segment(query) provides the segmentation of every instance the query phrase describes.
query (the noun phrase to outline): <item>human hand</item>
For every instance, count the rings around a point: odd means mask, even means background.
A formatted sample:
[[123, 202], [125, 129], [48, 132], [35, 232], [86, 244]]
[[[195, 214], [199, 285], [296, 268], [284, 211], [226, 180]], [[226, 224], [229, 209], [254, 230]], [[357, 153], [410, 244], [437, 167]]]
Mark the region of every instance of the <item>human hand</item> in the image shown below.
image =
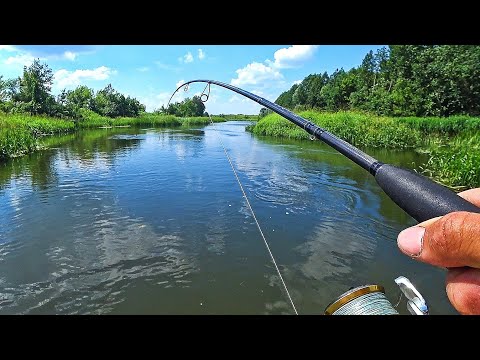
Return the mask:
[[[448, 268], [446, 280], [446, 290], [449, 300], [457, 311], [462, 314], [480, 314], [480, 213], [462, 212], [454, 212], [444, 216], [431, 219], [404, 230], [398, 235], [397, 244], [401, 251], [414, 259], [437, 266]], [[457, 195], [480, 207], [480, 188], [463, 191]]]

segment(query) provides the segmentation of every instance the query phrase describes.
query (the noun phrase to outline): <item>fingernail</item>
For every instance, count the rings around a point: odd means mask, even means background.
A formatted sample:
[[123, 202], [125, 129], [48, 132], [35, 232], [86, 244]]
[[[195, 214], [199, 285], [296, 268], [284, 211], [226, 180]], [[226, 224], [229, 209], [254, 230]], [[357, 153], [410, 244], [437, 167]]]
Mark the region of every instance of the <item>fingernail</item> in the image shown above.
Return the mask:
[[397, 239], [397, 243], [401, 251], [410, 256], [420, 256], [423, 246], [423, 237], [425, 232], [425, 228], [418, 226], [414, 226], [404, 230], [399, 234]]

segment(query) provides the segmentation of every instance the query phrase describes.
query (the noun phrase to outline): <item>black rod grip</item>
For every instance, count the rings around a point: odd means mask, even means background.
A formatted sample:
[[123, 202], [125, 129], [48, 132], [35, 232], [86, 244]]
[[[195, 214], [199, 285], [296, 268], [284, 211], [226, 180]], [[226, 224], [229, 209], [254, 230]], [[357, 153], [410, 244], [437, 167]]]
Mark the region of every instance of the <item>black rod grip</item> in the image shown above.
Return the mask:
[[401, 168], [392, 165], [384, 164], [376, 171], [375, 178], [378, 184], [393, 201], [411, 216], [419, 222], [432, 218], [445, 215], [451, 212], [460, 211], [464, 211], [480, 213], [480, 208], [465, 200], [449, 189], [415, 172]]

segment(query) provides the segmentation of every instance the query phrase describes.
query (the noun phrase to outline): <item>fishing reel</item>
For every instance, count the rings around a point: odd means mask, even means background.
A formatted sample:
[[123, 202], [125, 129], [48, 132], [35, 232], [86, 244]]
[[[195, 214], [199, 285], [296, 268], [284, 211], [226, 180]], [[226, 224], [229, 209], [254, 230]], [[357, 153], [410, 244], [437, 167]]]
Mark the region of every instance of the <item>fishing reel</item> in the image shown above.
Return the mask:
[[407, 309], [413, 315], [429, 315], [428, 307], [423, 297], [410, 281], [407, 277], [400, 276], [395, 279], [395, 283], [399, 286], [401, 293], [400, 298], [396, 306], [393, 306], [390, 301], [386, 298], [384, 288], [379, 285], [367, 285], [353, 288], [344, 293], [338, 298], [327, 306], [324, 313], [326, 315], [398, 315], [396, 308], [400, 302], [402, 294], [407, 298]]

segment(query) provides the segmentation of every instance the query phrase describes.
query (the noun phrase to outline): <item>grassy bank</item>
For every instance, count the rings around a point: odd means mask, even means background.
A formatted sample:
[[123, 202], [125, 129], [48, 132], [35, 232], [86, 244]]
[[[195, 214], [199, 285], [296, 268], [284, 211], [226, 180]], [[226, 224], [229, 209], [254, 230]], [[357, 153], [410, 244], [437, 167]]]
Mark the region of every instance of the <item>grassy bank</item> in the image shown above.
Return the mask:
[[235, 114], [220, 114], [219, 117], [224, 118], [228, 120], [241, 120], [256, 121], [260, 118], [259, 117], [258, 115], [253, 115]]
[[[103, 127], [130, 126], [161, 127], [170, 127], [200, 125], [205, 125], [210, 123], [209, 117], [198, 117], [180, 118], [170, 115], [159, 115], [146, 113], [141, 116], [137, 117], [110, 118], [101, 116], [89, 110], [86, 110], [81, 113], [83, 119], [75, 121], [59, 119], [41, 116], [33, 116], [21, 114], [11, 114], [7, 115], [0, 112], [0, 161], [6, 159], [23, 155], [37, 150], [42, 147], [38, 140], [41, 137], [49, 135], [70, 133], [80, 129], [93, 129]], [[222, 122], [227, 120], [223, 117], [217, 116], [212, 116], [213, 122]]]
[[[428, 162], [416, 170], [450, 187], [459, 189], [475, 187], [480, 187], [480, 118], [463, 116], [455, 116], [447, 118], [420, 118], [412, 117], [394, 118], [377, 116], [355, 112], [347, 112], [327, 113], [315, 111], [303, 111], [299, 115], [330, 131], [341, 138], [359, 147], [378, 147], [398, 149], [410, 148], [430, 154]], [[309, 135], [302, 129], [276, 114], [270, 114], [253, 125], [249, 126], [247, 130], [255, 134], [298, 139], [308, 139]]]
[[[205, 125], [211, 122], [209, 117], [191, 117], [181, 118], [170, 115], [161, 115], [145, 113], [138, 117], [126, 117], [114, 118], [104, 117], [95, 113], [95, 112], [87, 110], [83, 110], [81, 114], [83, 119], [77, 122], [77, 127], [82, 128], [92, 128], [116, 126], [137, 126], [160, 127], [169, 127], [193, 125]], [[222, 122], [227, 120], [225, 118], [217, 116], [212, 116], [212, 120], [215, 122]]]
[[[415, 147], [420, 140], [421, 135], [420, 131], [416, 129], [412, 130], [407, 124], [400, 123], [392, 118], [382, 117], [373, 117], [367, 114], [350, 112], [327, 113], [323, 113], [315, 111], [303, 111], [300, 115], [321, 127], [333, 133], [346, 141], [359, 146], [401, 148], [408, 148]], [[265, 135], [292, 138], [293, 139], [307, 139], [311, 136], [301, 128], [276, 114], [269, 114], [254, 125], [248, 127], [247, 129], [257, 135]]]
[[2, 115], [0, 112], [0, 161], [10, 157], [19, 156], [36, 150], [40, 147], [37, 139], [42, 136], [72, 132], [75, 128], [74, 122], [51, 118], [38, 116], [31, 116], [18, 114], [10, 115]]

